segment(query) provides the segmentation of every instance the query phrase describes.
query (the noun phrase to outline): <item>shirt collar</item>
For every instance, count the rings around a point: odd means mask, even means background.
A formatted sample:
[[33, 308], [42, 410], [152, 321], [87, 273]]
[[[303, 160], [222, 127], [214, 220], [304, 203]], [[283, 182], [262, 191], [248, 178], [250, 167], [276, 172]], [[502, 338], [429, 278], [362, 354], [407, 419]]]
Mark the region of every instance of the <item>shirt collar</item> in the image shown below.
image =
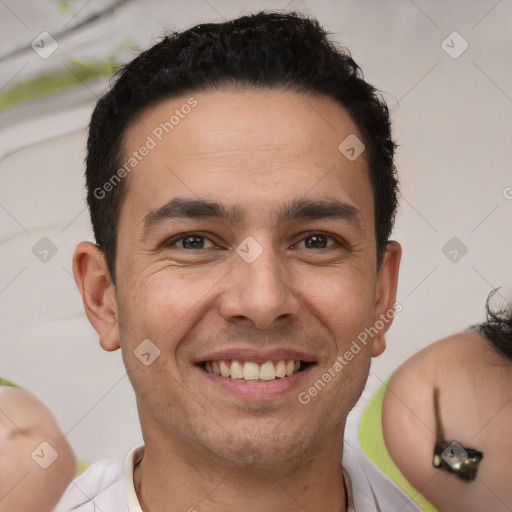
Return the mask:
[[344, 478], [345, 491], [347, 500], [347, 508], [346, 512], [355, 512], [355, 509], [353, 499], [353, 493], [351, 481], [350, 477], [347, 471], [342, 467], [343, 474]]
[[143, 512], [135, 490], [134, 481], [134, 469], [142, 459], [145, 450], [143, 445], [132, 449], [126, 457], [125, 462], [126, 493], [128, 508], [128, 512]]
[[[125, 460], [126, 489], [127, 495], [128, 512], [143, 512], [135, 490], [134, 481], [134, 469], [143, 458], [145, 449], [143, 445], [135, 448], [130, 451]], [[346, 497], [347, 495], [347, 508], [346, 512], [355, 512], [353, 500], [353, 495], [351, 481], [348, 473], [343, 467], [342, 469], [344, 478]]]

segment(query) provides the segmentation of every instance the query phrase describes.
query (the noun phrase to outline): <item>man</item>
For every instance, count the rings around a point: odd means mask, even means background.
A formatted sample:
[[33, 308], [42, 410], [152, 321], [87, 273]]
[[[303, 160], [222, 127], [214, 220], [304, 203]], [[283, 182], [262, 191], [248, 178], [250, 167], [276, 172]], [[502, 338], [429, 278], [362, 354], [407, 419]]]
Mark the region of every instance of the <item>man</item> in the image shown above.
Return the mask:
[[121, 69], [114, 86], [98, 103], [91, 119], [86, 172], [89, 206], [97, 244], [81, 243], [74, 254], [74, 272], [87, 315], [106, 351], [120, 348], [135, 394], [145, 444], [128, 454], [124, 465], [114, 461], [99, 461], [72, 484], [57, 510], [116, 512], [282, 510], [363, 511], [380, 510], [387, 497], [375, 497], [368, 482], [343, 447], [345, 420], [364, 388], [371, 359], [385, 350], [384, 334], [392, 322], [401, 249], [398, 243], [389, 241], [397, 202], [397, 184], [388, 110], [374, 88], [363, 80], [359, 68], [346, 51], [335, 47], [317, 22], [292, 14], [261, 13], [220, 24], [201, 25], [167, 37]]

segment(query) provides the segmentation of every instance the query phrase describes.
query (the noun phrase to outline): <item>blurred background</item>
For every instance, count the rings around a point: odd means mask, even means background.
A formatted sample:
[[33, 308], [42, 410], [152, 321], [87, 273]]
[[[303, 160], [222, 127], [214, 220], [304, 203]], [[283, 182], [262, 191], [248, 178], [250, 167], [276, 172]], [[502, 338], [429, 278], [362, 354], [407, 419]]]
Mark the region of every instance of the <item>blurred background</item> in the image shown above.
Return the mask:
[[358, 411], [395, 368], [416, 351], [438, 339], [484, 319], [484, 302], [491, 289], [502, 285], [496, 304], [511, 298], [512, 270], [512, 69], [510, 65], [512, 4], [509, 0], [462, 0], [452, 1], [400, 0], [232, 1], [226, 0], [148, 1], [44, 0], [0, 0], [0, 329], [0, 374], [33, 392], [51, 408], [79, 459], [90, 461], [122, 454], [142, 442], [133, 393], [119, 353], [102, 352], [95, 332], [88, 323], [71, 272], [73, 247], [82, 240], [92, 240], [84, 188], [84, 162], [87, 125], [95, 103], [108, 86], [111, 72], [170, 30], [180, 30], [202, 22], [216, 22], [265, 9], [294, 10], [317, 17], [338, 42], [348, 47], [369, 81], [381, 90], [391, 110], [398, 148], [397, 161], [403, 195], [393, 238], [401, 242], [404, 250], [397, 298], [403, 307], [387, 337], [388, 350], [374, 361], [366, 390], [358, 405]]

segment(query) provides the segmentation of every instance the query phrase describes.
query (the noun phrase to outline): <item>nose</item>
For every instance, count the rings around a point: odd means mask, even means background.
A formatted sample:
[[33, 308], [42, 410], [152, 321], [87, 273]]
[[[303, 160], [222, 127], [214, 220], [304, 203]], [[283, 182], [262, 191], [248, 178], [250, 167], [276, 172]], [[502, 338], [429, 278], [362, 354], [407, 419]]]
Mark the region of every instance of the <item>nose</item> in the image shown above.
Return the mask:
[[286, 263], [275, 254], [272, 248], [265, 247], [256, 260], [250, 263], [235, 254], [232, 270], [225, 276], [224, 291], [221, 301], [220, 312], [224, 319], [230, 322], [245, 323], [251, 322], [258, 329], [266, 330], [278, 324], [298, 317], [301, 304], [295, 289], [291, 271], [286, 267]]

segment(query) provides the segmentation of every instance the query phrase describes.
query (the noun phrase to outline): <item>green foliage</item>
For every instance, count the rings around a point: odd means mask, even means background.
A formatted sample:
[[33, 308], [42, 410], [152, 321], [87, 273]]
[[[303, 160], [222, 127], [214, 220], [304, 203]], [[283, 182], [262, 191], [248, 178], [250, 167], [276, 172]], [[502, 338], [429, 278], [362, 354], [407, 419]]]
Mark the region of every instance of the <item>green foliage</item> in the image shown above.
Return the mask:
[[64, 15], [74, 6], [75, 0], [51, 0], [55, 3], [58, 4], [61, 14]]
[[119, 65], [111, 56], [105, 60], [94, 60], [90, 61], [65, 58], [62, 60], [70, 62], [61, 69], [47, 74], [42, 74], [30, 80], [17, 82], [0, 94], [0, 111], [21, 102], [25, 101], [51, 93], [67, 87], [73, 86], [91, 79], [103, 76], [107, 77], [112, 75]]
[[[126, 55], [132, 53], [138, 46], [132, 39], [128, 39], [116, 46], [111, 54], [105, 60], [95, 59], [81, 59], [63, 56], [59, 57], [63, 64], [62, 69], [42, 74], [28, 80], [16, 82], [0, 93], [0, 111], [19, 103], [36, 98], [99, 77], [110, 77], [126, 60]], [[73, 1], [64, 2], [68, 8]]]
[[17, 387], [17, 385], [10, 381], [6, 379], [0, 377], [0, 386], [10, 386]]

